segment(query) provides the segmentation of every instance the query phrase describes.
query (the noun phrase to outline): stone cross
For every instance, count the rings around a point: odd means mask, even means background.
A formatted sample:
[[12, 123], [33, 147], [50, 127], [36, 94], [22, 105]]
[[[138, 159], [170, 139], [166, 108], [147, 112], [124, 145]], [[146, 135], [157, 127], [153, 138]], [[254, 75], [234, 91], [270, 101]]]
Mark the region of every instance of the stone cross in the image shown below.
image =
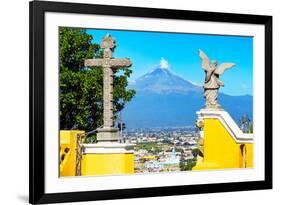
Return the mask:
[[101, 46], [104, 50], [103, 59], [85, 59], [85, 66], [92, 67], [102, 67], [103, 69], [103, 124], [103, 128], [98, 130], [98, 132], [103, 132], [102, 136], [98, 134], [98, 141], [114, 141], [118, 140], [118, 137], [115, 133], [113, 138], [112, 135], [113, 132], [117, 132], [115, 128], [113, 128], [113, 98], [112, 94], [113, 90], [113, 69], [121, 67], [128, 67], [132, 65], [131, 61], [127, 58], [121, 58], [117, 59], [113, 58], [113, 51], [116, 46], [115, 41], [108, 33], [102, 40]]

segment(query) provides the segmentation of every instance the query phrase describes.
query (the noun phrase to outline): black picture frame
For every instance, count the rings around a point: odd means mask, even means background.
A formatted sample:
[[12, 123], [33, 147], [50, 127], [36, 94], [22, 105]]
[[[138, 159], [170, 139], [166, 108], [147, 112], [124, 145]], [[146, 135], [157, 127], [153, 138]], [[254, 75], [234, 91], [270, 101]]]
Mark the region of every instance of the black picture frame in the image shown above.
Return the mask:
[[[29, 4], [30, 18], [30, 31], [29, 35], [30, 49], [30, 87], [30, 114], [30, 126], [29, 130], [30, 134], [29, 150], [30, 154], [29, 161], [29, 202], [33, 204], [82, 201], [101, 200], [146, 197], [207, 193], [238, 191], [268, 189], [272, 189], [272, 16], [207, 12], [178, 10], [116, 6], [95, 5], [91, 4], [64, 3], [59, 2], [34, 1]], [[264, 25], [265, 29], [265, 97], [265, 163], [265, 180], [261, 181], [254, 181], [229, 183], [207, 184], [146, 188], [125, 189], [117, 190], [77, 192], [65, 193], [46, 193], [44, 188], [45, 184], [44, 178], [45, 174], [44, 155], [45, 106], [45, 102], [44, 67], [44, 38], [45, 12], [54, 12], [88, 14], [95, 14], [117, 16], [144, 17], [168, 19], [175, 19], [233, 23], [254, 24]]]

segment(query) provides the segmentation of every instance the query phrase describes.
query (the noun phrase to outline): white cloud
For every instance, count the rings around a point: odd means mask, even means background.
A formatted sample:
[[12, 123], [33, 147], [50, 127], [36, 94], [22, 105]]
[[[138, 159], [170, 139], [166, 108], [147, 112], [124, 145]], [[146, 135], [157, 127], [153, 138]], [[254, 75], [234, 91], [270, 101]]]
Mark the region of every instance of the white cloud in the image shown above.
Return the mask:
[[166, 60], [162, 57], [160, 61], [160, 68], [164, 69], [168, 69], [169, 68], [169, 64], [167, 60]]

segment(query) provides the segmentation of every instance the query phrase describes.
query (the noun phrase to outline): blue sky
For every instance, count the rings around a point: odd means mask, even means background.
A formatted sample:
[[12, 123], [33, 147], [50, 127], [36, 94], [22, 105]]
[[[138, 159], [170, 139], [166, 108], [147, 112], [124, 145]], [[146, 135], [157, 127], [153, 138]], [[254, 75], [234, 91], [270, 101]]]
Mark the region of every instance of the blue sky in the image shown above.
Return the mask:
[[150, 71], [160, 64], [162, 58], [162, 65], [168, 65], [170, 70], [183, 78], [197, 84], [202, 85], [204, 80], [204, 73], [201, 67], [201, 60], [198, 55], [199, 48], [206, 53], [210, 60], [217, 60], [219, 64], [225, 62], [234, 62], [236, 66], [226, 71], [220, 78], [226, 86], [221, 88], [221, 92], [231, 95], [243, 95], [247, 94], [252, 95], [253, 71], [253, 41], [252, 37], [229, 36], [213, 35], [189, 34], [168, 33], [154, 32], [127, 31], [117, 30], [104, 30], [88, 29], [87, 33], [93, 36], [93, 42], [100, 44], [102, 38], [108, 33], [116, 39], [117, 46], [115, 50], [114, 57], [118, 58], [129, 57], [133, 63], [132, 67], [133, 73], [130, 79], [132, 81]]

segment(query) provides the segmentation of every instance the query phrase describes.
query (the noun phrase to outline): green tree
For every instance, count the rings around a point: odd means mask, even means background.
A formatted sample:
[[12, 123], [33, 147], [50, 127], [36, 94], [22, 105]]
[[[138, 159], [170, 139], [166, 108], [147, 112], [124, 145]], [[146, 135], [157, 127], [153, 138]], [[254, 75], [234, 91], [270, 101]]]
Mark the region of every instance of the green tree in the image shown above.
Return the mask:
[[[102, 125], [103, 105], [102, 95], [103, 77], [102, 68], [88, 68], [84, 67], [84, 60], [92, 58], [101, 58], [103, 54], [103, 51], [98, 44], [92, 43], [93, 37], [86, 33], [85, 29], [67, 28], [60, 27], [59, 32], [59, 49], [60, 53], [59, 66], [60, 76], [59, 80], [60, 94], [60, 129], [79, 129], [89, 131], [94, 129]], [[120, 68], [115, 71], [119, 73], [114, 78], [113, 102], [115, 114], [124, 108], [125, 103], [131, 100], [135, 94], [134, 90], [127, 89], [128, 79], [133, 71], [129, 68]]]
[[199, 153], [199, 149], [198, 148], [194, 148], [193, 150], [192, 148], [192, 153], [194, 157], [197, 157]]
[[253, 124], [251, 120], [249, 118], [247, 114], [245, 114], [240, 118], [239, 122], [239, 126], [241, 130], [245, 133], [253, 133]]
[[192, 159], [188, 159], [186, 162], [186, 170], [192, 170], [192, 168], [196, 165], [197, 159], [198, 158], [194, 158]]
[[[184, 154], [184, 152], [182, 152], [181, 155], [179, 165], [181, 171], [185, 171], [192, 170], [192, 168], [196, 165], [197, 161], [197, 156], [191, 159], [185, 159]], [[194, 148], [194, 152], [198, 152], [195, 150]]]
[[196, 164], [197, 160], [195, 157], [194, 159], [190, 159], [184, 160], [185, 159], [180, 160], [180, 169], [181, 171], [185, 171], [192, 170], [192, 169]]
[[181, 171], [184, 171], [185, 169], [185, 163], [186, 165], [185, 161], [183, 151], [181, 153], [179, 165]]
[[250, 122], [249, 125], [249, 133], [253, 133], [253, 122]]

